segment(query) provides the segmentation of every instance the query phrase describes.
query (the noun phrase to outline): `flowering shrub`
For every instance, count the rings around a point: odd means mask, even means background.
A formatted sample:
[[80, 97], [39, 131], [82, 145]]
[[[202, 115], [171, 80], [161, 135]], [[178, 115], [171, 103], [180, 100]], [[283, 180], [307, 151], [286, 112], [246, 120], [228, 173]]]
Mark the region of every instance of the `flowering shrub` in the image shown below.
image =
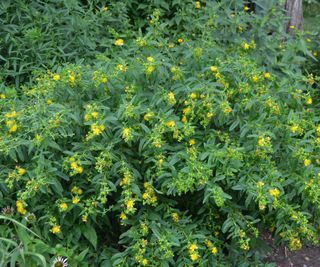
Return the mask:
[[[271, 2], [266, 6], [261, 6], [260, 15], [248, 14], [241, 3], [231, 8], [227, 1], [217, 2], [186, 3], [195, 23], [187, 32], [168, 37], [161, 23], [161, 14], [157, 9], [151, 16], [154, 21], [134, 39], [114, 37], [112, 50], [98, 56], [94, 64], [68, 64], [34, 77], [34, 84], [22, 87], [20, 93], [9, 87], [1, 88], [0, 109], [0, 148], [1, 206], [5, 208], [4, 213], [27, 226], [40, 237], [28, 241], [27, 251], [40, 253], [48, 261], [73, 266], [161, 266], [218, 266], [227, 264], [235, 266], [258, 266], [261, 253], [257, 246], [261, 240], [261, 231], [271, 231], [279, 242], [285, 242], [292, 250], [301, 248], [303, 242], [318, 243], [320, 187], [320, 127], [318, 105], [318, 76], [304, 76], [300, 69], [304, 38], [283, 40], [278, 13]], [[6, 223], [0, 230], [4, 237], [25, 239], [24, 235]], [[36, 265], [37, 258], [31, 256], [29, 266]], [[274, 33], [271, 37], [267, 29]]]
[[125, 4], [118, 1], [111, 8], [110, 4], [106, 5], [105, 1], [90, 0], [88, 1], [71, 1], [67, 0], [53, 1], [21, 1], [9, 0], [0, 2], [1, 27], [0, 38], [1, 42], [0, 53], [0, 81], [9, 84], [13, 84], [18, 88], [22, 84], [31, 80], [31, 71], [40, 71], [43, 67], [48, 68], [53, 68], [58, 64], [62, 62], [73, 62], [85, 57], [87, 61], [93, 59], [97, 53], [105, 51], [112, 45], [111, 40], [120, 34], [130, 36], [130, 25], [128, 15], [128, 11]]

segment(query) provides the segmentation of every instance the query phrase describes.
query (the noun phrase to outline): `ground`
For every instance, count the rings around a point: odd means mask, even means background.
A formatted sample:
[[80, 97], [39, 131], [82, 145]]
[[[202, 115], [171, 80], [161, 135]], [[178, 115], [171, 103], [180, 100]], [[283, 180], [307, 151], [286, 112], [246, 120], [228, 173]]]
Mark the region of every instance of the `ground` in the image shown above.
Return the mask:
[[316, 247], [304, 246], [301, 250], [293, 251], [289, 251], [288, 247], [282, 246], [275, 246], [273, 236], [269, 233], [265, 233], [263, 238], [268, 244], [271, 248], [271, 250], [268, 254], [266, 258], [266, 262], [275, 262], [277, 267], [320, 267], [320, 247]]
[[320, 265], [320, 248], [318, 247], [305, 247], [300, 250], [299, 251], [291, 252], [284, 248], [279, 248], [275, 251], [273, 255], [271, 255], [268, 257], [271, 262], [275, 262], [277, 267], [319, 267]]

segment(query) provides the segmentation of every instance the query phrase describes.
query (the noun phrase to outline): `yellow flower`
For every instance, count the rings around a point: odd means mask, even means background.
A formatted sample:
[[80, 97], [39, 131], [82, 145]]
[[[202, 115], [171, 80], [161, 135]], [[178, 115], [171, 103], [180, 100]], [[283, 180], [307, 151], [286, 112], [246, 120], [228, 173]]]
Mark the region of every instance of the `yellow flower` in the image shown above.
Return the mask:
[[320, 124], [318, 127], [317, 125], [316, 132], [317, 136], [320, 136]]
[[84, 170], [82, 166], [80, 166], [76, 168], [76, 172], [80, 174], [83, 173], [83, 169]]
[[126, 207], [129, 211], [133, 209], [135, 203], [133, 199], [128, 199], [126, 202]]
[[144, 120], [149, 121], [154, 115], [154, 113], [153, 112], [149, 112], [144, 115]]
[[17, 212], [23, 215], [25, 215], [27, 213], [26, 209], [25, 209], [22, 201], [18, 200], [16, 202]]
[[126, 72], [128, 68], [126, 66], [122, 64], [118, 64], [116, 67], [117, 70], [120, 71]]
[[147, 56], [147, 61], [152, 63], [153, 62], [155, 61], [153, 57], [149, 56], [148, 58]]
[[257, 83], [259, 81], [259, 77], [255, 75], [250, 79], [254, 82]]
[[16, 121], [14, 120], [8, 120], [7, 122], [6, 120], [6, 124], [9, 128], [10, 127], [16, 123]]
[[88, 218], [88, 215], [83, 215], [81, 218], [81, 219], [83, 222], [87, 222]]
[[52, 227], [50, 231], [51, 232], [54, 234], [59, 234], [61, 231], [61, 226], [60, 225], [56, 225]]
[[268, 191], [271, 196], [275, 198], [279, 197], [280, 195], [280, 190], [276, 188], [272, 189], [268, 189], [270, 190]]
[[75, 82], [75, 76], [73, 75], [69, 75], [69, 82], [71, 86], [74, 86]]
[[232, 110], [230, 107], [227, 107], [223, 109], [223, 113], [228, 114], [233, 111]]
[[62, 211], [66, 211], [68, 207], [67, 203], [63, 202], [64, 203], [59, 204], [59, 209]]
[[212, 72], [217, 72], [218, 68], [215, 66], [211, 66], [210, 69]]
[[77, 162], [73, 161], [72, 161], [70, 165], [72, 167], [70, 168], [76, 171], [76, 172], [80, 174], [84, 171], [83, 167], [78, 165]]
[[304, 167], [305, 165], [306, 167], [310, 165], [311, 164], [311, 160], [309, 159], [305, 159], [303, 163], [304, 163]]
[[22, 207], [18, 207], [17, 209], [18, 213], [23, 214], [21, 215], [25, 215], [27, 213], [26, 209], [25, 209]]
[[183, 43], [184, 41], [184, 39], [183, 38], [179, 38], [177, 41], [179, 42], [177, 43]]
[[118, 39], [115, 41], [115, 45], [118, 46], [123, 46], [124, 44], [124, 40], [122, 39]]
[[75, 194], [77, 193], [78, 188], [79, 187], [75, 186], [73, 188], [72, 186], [71, 192]]
[[313, 102], [312, 98], [310, 97], [309, 96], [306, 100], [306, 104], [309, 105], [311, 105]]
[[248, 43], [244, 42], [242, 44], [242, 48], [246, 50], [250, 49], [250, 45]]
[[122, 138], [126, 140], [129, 138], [130, 134], [130, 128], [124, 128], [122, 134]]
[[20, 175], [24, 175], [26, 172], [26, 170], [22, 168], [18, 168], [17, 171], [18, 169], [18, 174]]
[[217, 72], [216, 74], [215, 72], [215, 76], [218, 80], [219, 79], [223, 77], [221, 74], [221, 73]]
[[47, 102], [48, 105], [50, 105], [54, 102], [50, 99], [48, 99]]
[[167, 98], [170, 105], [174, 105], [176, 102], [175, 96], [173, 92], [169, 92], [167, 95]]
[[264, 146], [265, 144], [265, 139], [262, 137], [261, 136], [258, 140], [258, 145], [260, 146]]
[[183, 114], [188, 114], [191, 110], [191, 108], [189, 107], [187, 107], [182, 110]]
[[169, 121], [167, 122], [166, 122], [165, 126], [166, 124], [166, 126], [171, 128], [174, 127], [175, 127], [175, 121]]
[[302, 245], [301, 240], [298, 238], [293, 238], [290, 240], [289, 247], [292, 250], [297, 250], [301, 249]]
[[33, 138], [37, 141], [40, 142], [44, 139], [43, 138], [40, 134], [36, 134], [37, 135]]
[[72, 200], [73, 205], [74, 204], [78, 204], [80, 202], [80, 198], [76, 197], [75, 196]]
[[271, 74], [269, 72], [265, 72], [264, 75], [264, 76], [266, 79], [270, 79], [271, 78]]
[[18, 201], [17, 199], [16, 204], [17, 209], [19, 207], [23, 207], [23, 202], [19, 200]]
[[206, 239], [204, 242], [207, 247], [209, 248], [213, 246], [212, 242], [210, 240]]
[[208, 112], [207, 114], [207, 118], [209, 118], [209, 119], [213, 117], [214, 114], [212, 112]]
[[199, 9], [201, 8], [201, 2], [200, 1], [196, 1], [196, 8]]
[[99, 135], [104, 131], [105, 127], [104, 125], [99, 125], [101, 126], [94, 124], [93, 124], [89, 127], [91, 127], [91, 132], [92, 130], [93, 135]]
[[147, 45], [147, 42], [144, 38], [140, 37], [139, 38], [138, 37], [136, 41], [138, 45], [138, 46], [142, 47]]
[[178, 213], [175, 212], [171, 214], [171, 216], [174, 222], [179, 222], [180, 218]]
[[245, 11], [249, 11], [250, 9], [250, 7], [246, 6], [244, 8]]
[[103, 11], [108, 11], [109, 7], [108, 6], [104, 6], [103, 9]]
[[16, 111], [13, 111], [4, 115], [6, 116], [4, 117], [9, 118], [13, 118], [17, 117], [17, 112]]
[[181, 120], [181, 122], [186, 123], [188, 120], [186, 116], [183, 116]]
[[217, 247], [213, 247], [211, 250], [212, 254], [216, 254], [218, 251]]
[[190, 139], [189, 142], [188, 142], [190, 146], [195, 145], [196, 142], [195, 139]]
[[89, 121], [91, 118], [92, 117], [88, 114], [85, 114], [84, 117], [84, 121]]
[[74, 169], [75, 169], [79, 166], [78, 165], [76, 162], [72, 162], [71, 164], [71, 168]]
[[52, 78], [53, 78], [54, 81], [59, 81], [60, 79], [60, 75], [58, 74], [54, 74]]
[[193, 93], [190, 94], [190, 98], [192, 99], [196, 99], [197, 98], [197, 94], [193, 92]]
[[143, 259], [142, 261], [142, 265], [145, 266], [149, 265], [148, 264], [148, 260], [147, 259]]
[[145, 200], [149, 198], [150, 196], [146, 191], [144, 194], [143, 192], [142, 198]]
[[145, 71], [147, 75], [151, 74], [155, 69], [155, 66], [151, 65], [149, 65], [146, 69]]
[[91, 114], [93, 118], [97, 118], [99, 114], [99, 113], [95, 111], [96, 112], [92, 112]]
[[176, 73], [178, 70], [178, 68], [176, 67], [171, 67], [171, 71], [172, 73]]
[[290, 131], [293, 133], [295, 133], [299, 130], [299, 126], [298, 125], [294, 125], [290, 127]]
[[123, 211], [120, 215], [120, 219], [122, 220], [126, 220], [127, 218], [127, 216]]
[[295, 26], [294, 25], [290, 25], [289, 28], [291, 29], [295, 29]]
[[6, 98], [5, 94], [0, 94], [0, 99], [5, 99]]
[[158, 141], [154, 141], [153, 144], [155, 147], [160, 148], [161, 146], [161, 141], [157, 140]]
[[83, 190], [80, 188], [78, 188], [76, 193], [79, 195], [82, 195], [83, 194]]
[[260, 188], [264, 186], [266, 184], [264, 182], [260, 181], [259, 180], [256, 184], [257, 187]]
[[127, 185], [129, 184], [130, 180], [130, 176], [126, 175], [124, 177], [120, 182], [120, 186]]
[[152, 202], [150, 203], [154, 203], [157, 202], [157, 197], [155, 194], [154, 196], [152, 196], [150, 201]]
[[191, 255], [190, 253], [190, 257], [192, 261], [197, 261], [199, 257], [200, 256], [196, 253], [192, 253]]
[[198, 248], [198, 246], [194, 243], [192, 244], [190, 244], [188, 248], [190, 253], [191, 253], [195, 252]]
[[107, 83], [108, 79], [105, 75], [101, 77], [100, 80], [101, 83]]
[[12, 125], [9, 129], [9, 133], [13, 133], [17, 131], [17, 124]]

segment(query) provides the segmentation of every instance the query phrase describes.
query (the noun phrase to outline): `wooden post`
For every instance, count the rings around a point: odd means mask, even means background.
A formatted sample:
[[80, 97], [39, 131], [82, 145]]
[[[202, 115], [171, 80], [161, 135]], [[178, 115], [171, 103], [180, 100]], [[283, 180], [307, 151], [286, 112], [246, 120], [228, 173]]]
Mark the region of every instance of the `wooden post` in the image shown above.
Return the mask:
[[285, 28], [286, 32], [293, 34], [295, 29], [302, 30], [303, 28], [303, 12], [302, 1], [304, 0], [286, 0], [285, 5], [286, 15], [288, 19], [285, 24]]

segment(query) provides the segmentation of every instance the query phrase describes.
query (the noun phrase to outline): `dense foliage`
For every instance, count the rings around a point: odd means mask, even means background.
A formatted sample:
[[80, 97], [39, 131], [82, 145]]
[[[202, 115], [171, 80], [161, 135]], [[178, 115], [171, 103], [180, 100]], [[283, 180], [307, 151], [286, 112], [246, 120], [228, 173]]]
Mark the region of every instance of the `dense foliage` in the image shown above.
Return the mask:
[[110, 7], [101, 3], [102, 1], [49, 0], [43, 1], [8, 0], [0, 2], [0, 70], [1, 74], [0, 79], [8, 83], [13, 83], [17, 87], [23, 82], [29, 81], [31, 72], [35, 70], [39, 70], [43, 68], [52, 68], [57, 64], [63, 62], [73, 62], [84, 58], [87, 60], [93, 59], [98, 52], [103, 52], [111, 47], [113, 39], [120, 34], [130, 36], [130, 27], [127, 15], [127, 10], [125, 4], [118, 1]]
[[[105, 35], [106, 51], [95, 52], [87, 42], [82, 48], [77, 43], [89, 29], [98, 29], [96, 40], [101, 39], [102, 21], [79, 30], [79, 39], [70, 40], [70, 51], [76, 52], [68, 60], [95, 55], [95, 60], [88, 65], [85, 61], [72, 64], [56, 65], [51, 71], [39, 72], [31, 77], [32, 83], [15, 88], [9, 86], [0, 88], [0, 205], [2, 209], [0, 232], [0, 261], [3, 265], [17, 261], [22, 266], [41, 266], [63, 256], [72, 266], [262, 266], [261, 257], [265, 252], [261, 235], [266, 231], [272, 232], [278, 243], [283, 242], [293, 250], [301, 248], [303, 242], [317, 244], [319, 235], [320, 167], [319, 78], [316, 74], [303, 74], [301, 68], [312, 54], [313, 40], [299, 35], [293, 39], [282, 32], [282, 11], [276, 1], [257, 1], [256, 13], [251, 12], [241, 1], [154, 1], [145, 6], [137, 1], [116, 1], [102, 11], [112, 14], [121, 10], [127, 10], [124, 16], [126, 23], [120, 25], [111, 15], [104, 18], [114, 29]], [[68, 2], [91, 13], [99, 2], [81, 1], [45, 1], [50, 7]], [[47, 6], [44, 12], [62, 28], [67, 27], [50, 13], [54, 9]], [[39, 68], [40, 48], [28, 54]], [[71, 19], [62, 14], [60, 19]], [[56, 63], [45, 61], [45, 66]], [[60, 27], [54, 27], [55, 35]]]

